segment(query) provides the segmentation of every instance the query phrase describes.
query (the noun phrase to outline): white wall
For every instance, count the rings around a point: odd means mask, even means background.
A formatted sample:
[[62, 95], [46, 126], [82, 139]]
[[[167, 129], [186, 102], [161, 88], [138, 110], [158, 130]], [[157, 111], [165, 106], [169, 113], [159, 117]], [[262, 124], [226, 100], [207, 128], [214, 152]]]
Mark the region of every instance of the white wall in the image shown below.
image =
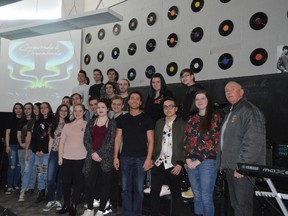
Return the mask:
[[[204, 62], [204, 66], [201, 72], [196, 75], [197, 80], [206, 80], [220, 78], [246, 76], [264, 74], [276, 73], [277, 51], [277, 46], [288, 43], [288, 27], [287, 29], [288, 20], [287, 16], [288, 4], [288, 0], [240, 0], [242, 1], [232, 0], [224, 5], [220, 0], [206, 1], [202, 10], [196, 13], [191, 10], [191, 6], [192, 0], [183, 0], [179, 1], [165, 0], [130, 0], [110, 8], [123, 15], [124, 19], [120, 24], [121, 26], [121, 33], [117, 36], [113, 35], [112, 30], [115, 23], [99, 26], [83, 29], [82, 55], [82, 67], [92, 77], [92, 70], [99, 67], [105, 75], [107, 69], [113, 67], [120, 73], [120, 78], [127, 78], [127, 71], [132, 67], [136, 69], [137, 75], [135, 80], [131, 82], [132, 86], [144, 86], [149, 84], [149, 80], [145, 77], [145, 70], [148, 65], [154, 65], [156, 71], [162, 73], [168, 83], [175, 83], [179, 82], [179, 74], [182, 69], [190, 66], [191, 60], [197, 57], [201, 58]], [[249, 23], [250, 17], [257, 12], [263, 12], [267, 14], [268, 18], [268, 24], [261, 30], [256, 31], [250, 28]], [[255, 66], [250, 63], [250, 53], [257, 48], [264, 48], [268, 53], [268, 60], [261, 66]], [[218, 31], [218, 27], [221, 22], [227, 19], [231, 19], [234, 24], [234, 31], [228, 36], [224, 37], [219, 35]], [[218, 67], [218, 57], [227, 52], [231, 54], [234, 59], [233, 65], [227, 70], [223, 70]], [[190, 36], [192, 29], [198, 26], [202, 27], [204, 31], [204, 37], [197, 44], [191, 41]], [[176, 62], [178, 65], [178, 71], [176, 75], [171, 77], [166, 74], [166, 66], [171, 62]], [[178, 35], [178, 44], [173, 48], [169, 48], [166, 42], [168, 35], [173, 32]], [[167, 17], [168, 9], [175, 4], [179, 9], [179, 14], [177, 18], [171, 21]], [[156, 49], [150, 53], [146, 51], [146, 43], [150, 38], [154, 38], [157, 43]], [[146, 21], [147, 17], [150, 12], [155, 12], [157, 15], [157, 22], [152, 26], [148, 26]], [[129, 44], [133, 42], [137, 44], [137, 51], [135, 55], [129, 56], [127, 51]], [[128, 30], [128, 22], [135, 17], [138, 21], [138, 27], [133, 31]], [[111, 56], [111, 52], [114, 47], [119, 47], [120, 51], [120, 55], [118, 59], [114, 60]], [[106, 33], [103, 40], [99, 40], [97, 36], [98, 32], [102, 27]], [[105, 55], [104, 59], [101, 63], [97, 61], [97, 53], [102, 50]], [[87, 65], [84, 64], [83, 59], [86, 54], [91, 55], [91, 62]], [[85, 37], [88, 33], [92, 34], [92, 40], [89, 45], [85, 43]], [[91, 5], [91, 1], [86, 0], [86, 5]], [[105, 7], [105, 0], [103, 2]]]

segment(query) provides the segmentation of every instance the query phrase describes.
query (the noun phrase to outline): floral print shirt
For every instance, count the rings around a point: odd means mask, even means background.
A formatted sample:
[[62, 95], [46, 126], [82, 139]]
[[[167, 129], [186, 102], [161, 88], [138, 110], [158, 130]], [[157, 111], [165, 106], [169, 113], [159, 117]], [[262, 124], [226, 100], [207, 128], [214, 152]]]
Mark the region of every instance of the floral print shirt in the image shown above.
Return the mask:
[[184, 145], [185, 158], [195, 158], [201, 161], [208, 159], [216, 159], [216, 154], [218, 150], [218, 146], [220, 138], [220, 128], [222, 120], [219, 113], [214, 113], [212, 117], [211, 123], [211, 127], [210, 131], [204, 130], [199, 131], [199, 127], [203, 121], [204, 117], [197, 114], [191, 116], [186, 124], [185, 132]]

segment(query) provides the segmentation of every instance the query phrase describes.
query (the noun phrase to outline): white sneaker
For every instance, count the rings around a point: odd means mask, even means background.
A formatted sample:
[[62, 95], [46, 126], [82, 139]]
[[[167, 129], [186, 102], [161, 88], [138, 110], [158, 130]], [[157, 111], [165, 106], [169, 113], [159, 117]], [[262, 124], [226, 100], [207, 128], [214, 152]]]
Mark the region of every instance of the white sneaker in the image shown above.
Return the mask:
[[160, 198], [161, 196], [170, 195], [171, 194], [170, 189], [168, 185], [162, 185], [162, 187], [160, 193]]
[[56, 210], [58, 211], [62, 209], [62, 205], [60, 201], [56, 201], [55, 204]]
[[108, 200], [105, 207], [103, 214], [104, 215], [106, 215], [112, 212], [112, 207], [109, 200]]
[[95, 216], [103, 216], [104, 215], [102, 211], [98, 210]]
[[[100, 200], [98, 200], [94, 199], [93, 202], [93, 207], [96, 208], [100, 206]], [[84, 208], [88, 208], [88, 204], [86, 204], [85, 203]]]
[[20, 195], [18, 201], [21, 202], [25, 201], [25, 191], [24, 190], [20, 192]]
[[151, 191], [151, 187], [146, 187], [148, 188], [144, 189], [144, 193], [146, 194], [150, 194]]
[[81, 216], [94, 216], [94, 209], [92, 210], [88, 209], [87, 208]]
[[45, 211], [46, 212], [51, 210], [55, 205], [55, 201], [49, 201], [43, 209], [43, 211]]

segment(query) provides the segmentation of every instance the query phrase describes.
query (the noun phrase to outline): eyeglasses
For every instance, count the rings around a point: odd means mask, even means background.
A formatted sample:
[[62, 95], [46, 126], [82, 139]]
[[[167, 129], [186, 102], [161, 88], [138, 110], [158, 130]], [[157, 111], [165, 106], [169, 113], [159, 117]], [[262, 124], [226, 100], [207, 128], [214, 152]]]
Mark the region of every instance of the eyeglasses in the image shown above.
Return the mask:
[[176, 105], [165, 105], [164, 104], [163, 109], [173, 110], [172, 109], [176, 107]]

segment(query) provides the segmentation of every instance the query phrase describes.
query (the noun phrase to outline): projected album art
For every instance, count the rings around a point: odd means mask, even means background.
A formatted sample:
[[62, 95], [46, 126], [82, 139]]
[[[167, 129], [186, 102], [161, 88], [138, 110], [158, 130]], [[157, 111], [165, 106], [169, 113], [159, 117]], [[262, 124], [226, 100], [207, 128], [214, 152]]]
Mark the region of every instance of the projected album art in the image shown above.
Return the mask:
[[81, 31], [75, 31], [67, 32], [26, 39], [16, 40], [1, 40], [1, 58], [0, 62], [1, 74], [0, 88], [2, 89], [0, 93], [1, 100], [7, 101], [6, 108], [0, 107], [1, 111], [10, 111], [14, 103], [19, 101], [23, 103], [29, 102], [44, 101], [51, 103], [54, 111], [61, 102], [62, 97], [66, 95], [71, 95], [72, 88], [77, 85], [77, 74], [80, 68], [80, 55]]

